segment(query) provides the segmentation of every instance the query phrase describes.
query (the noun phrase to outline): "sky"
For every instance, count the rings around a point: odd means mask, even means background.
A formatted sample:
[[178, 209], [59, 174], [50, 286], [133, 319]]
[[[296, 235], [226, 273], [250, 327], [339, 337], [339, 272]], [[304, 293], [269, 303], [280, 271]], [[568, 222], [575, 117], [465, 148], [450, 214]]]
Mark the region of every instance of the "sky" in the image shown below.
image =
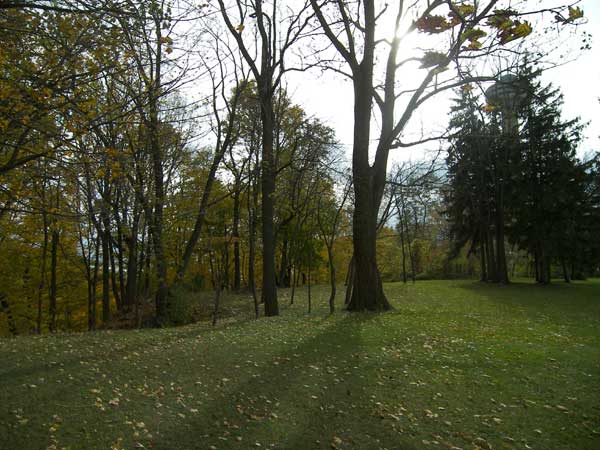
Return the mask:
[[[579, 4], [585, 12], [587, 23], [579, 28], [592, 34], [592, 49], [585, 52], [575, 60], [544, 72], [543, 79], [559, 87], [564, 95], [563, 117], [567, 120], [578, 116], [589, 124], [584, 132], [584, 139], [578, 151], [581, 157], [591, 150], [600, 151], [600, 36], [594, 36], [595, 30], [600, 30], [600, 0], [582, 0]], [[288, 89], [293, 99], [304, 107], [307, 112], [319, 118], [334, 128], [339, 141], [350, 151], [352, 140], [352, 123], [353, 95], [351, 82], [338, 75], [326, 73], [303, 74], [289, 78]], [[415, 138], [445, 129], [451, 104], [449, 96], [440, 96], [429, 102], [413, 116], [408, 134]], [[439, 148], [439, 143], [423, 146], [391, 150], [390, 162], [412, 159], [420, 159]], [[546, 2], [550, 4], [552, 0], [543, 0], [542, 5]], [[556, 46], [561, 46], [557, 41]]]

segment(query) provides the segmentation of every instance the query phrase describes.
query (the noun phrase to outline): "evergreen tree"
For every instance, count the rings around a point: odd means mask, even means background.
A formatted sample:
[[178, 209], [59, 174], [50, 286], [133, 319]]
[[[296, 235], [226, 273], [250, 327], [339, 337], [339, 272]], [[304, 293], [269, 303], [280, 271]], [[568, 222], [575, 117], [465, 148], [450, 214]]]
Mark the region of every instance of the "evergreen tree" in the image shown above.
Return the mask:
[[511, 217], [509, 231], [509, 239], [534, 257], [536, 280], [542, 283], [549, 283], [551, 276], [551, 265], [554, 260], [561, 264], [566, 282], [570, 279], [566, 264], [576, 256], [579, 231], [579, 219], [584, 207], [585, 199], [584, 190], [585, 171], [576, 156], [576, 148], [581, 139], [582, 126], [579, 119], [565, 121], [561, 118], [562, 94], [551, 85], [543, 85], [540, 79], [540, 73], [525, 65], [521, 75], [528, 80], [527, 97], [521, 112], [523, 127], [521, 134], [520, 151], [512, 162], [510, 200]]

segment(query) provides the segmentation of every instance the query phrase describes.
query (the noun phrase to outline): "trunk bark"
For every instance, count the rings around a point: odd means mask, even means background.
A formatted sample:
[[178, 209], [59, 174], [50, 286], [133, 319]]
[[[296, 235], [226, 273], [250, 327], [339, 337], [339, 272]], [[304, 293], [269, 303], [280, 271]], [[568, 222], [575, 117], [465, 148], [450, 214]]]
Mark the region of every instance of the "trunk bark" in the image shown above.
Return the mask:
[[333, 250], [332, 245], [328, 245], [327, 248], [329, 263], [330, 280], [331, 292], [330, 290], [329, 304], [330, 314], [333, 314], [335, 310], [336, 283], [336, 271], [333, 259]]
[[[353, 244], [355, 268], [355, 276], [351, 299], [346, 308], [350, 311], [379, 310], [387, 310], [391, 307], [384, 293], [381, 280], [377, 266], [376, 249], [377, 217], [381, 197], [377, 183], [383, 161], [379, 161], [379, 165], [370, 166], [369, 159], [370, 128], [372, 99], [373, 54], [366, 54], [359, 68], [354, 74], [354, 125], [353, 162], [352, 166], [355, 198], [353, 220]], [[365, 51], [370, 53], [374, 50], [366, 44]]]
[[236, 184], [236, 189], [234, 194], [233, 221], [233, 228], [232, 232], [233, 240], [234, 273], [233, 288], [235, 291], [239, 291], [241, 286], [241, 275], [240, 252], [239, 233], [240, 211], [240, 191], [239, 180]]
[[400, 238], [401, 242], [402, 258], [402, 271], [403, 283], [405, 284], [407, 283], [406, 262], [405, 242], [404, 233], [404, 228], [402, 224], [402, 216], [400, 216]]
[[354, 255], [352, 255], [349, 265], [347, 275], [347, 283], [344, 304], [346, 306], [349, 304], [352, 297], [352, 293], [355, 279], [355, 262]]
[[294, 266], [294, 268], [292, 272], [292, 284], [291, 288], [292, 288], [291, 292], [290, 305], [294, 305], [295, 291], [298, 284], [300, 271], [299, 273], [296, 266]]
[[18, 334], [16, 325], [13, 313], [10, 305], [6, 298], [6, 294], [0, 294], [0, 311], [4, 312], [7, 318], [7, 322], [9, 330], [9, 332], [12, 336], [16, 336]]
[[481, 271], [480, 276], [480, 281], [486, 281], [487, 279], [486, 258], [485, 251], [485, 247], [483, 241], [483, 236], [481, 236], [480, 249], [480, 267]]
[[57, 331], [57, 255], [60, 235], [55, 223], [55, 227], [52, 231], [51, 238], [51, 273], [49, 297], [49, 330], [52, 334]]
[[271, 96], [269, 92], [272, 83], [268, 83], [259, 88], [261, 101], [262, 140], [262, 159], [261, 163], [262, 217], [263, 259], [263, 274], [262, 295], [266, 316], [279, 316], [279, 311], [276, 284], [275, 251], [274, 208], [276, 169], [273, 148], [274, 114]]
[[307, 280], [308, 286], [307, 284], [308, 302], [308, 313], [310, 314], [312, 311], [312, 302], [311, 281], [311, 262], [309, 258], [308, 267], [308, 275]]
[[105, 325], [110, 319], [110, 246], [109, 239], [110, 241], [109, 231], [104, 228], [102, 235], [102, 307], [102, 320]]
[[38, 287], [37, 306], [37, 317], [36, 330], [37, 334], [41, 334], [42, 330], [42, 320], [43, 298], [43, 292], [45, 288], [46, 278], [46, 272], [48, 240], [48, 221], [47, 214], [44, 210], [43, 215], [43, 235], [42, 250], [40, 276], [40, 282]]
[[497, 281], [504, 284], [508, 284], [509, 283], [507, 266], [504, 233], [504, 214], [503, 207], [502, 194], [501, 192], [498, 206], [497, 204], [496, 219], [496, 255], [497, 261], [496, 265], [497, 275]]
[[137, 265], [138, 261], [137, 237], [140, 215], [135, 211], [131, 229], [131, 233], [127, 238], [128, 255], [127, 253], [127, 275], [124, 299], [124, 303], [125, 309], [130, 310], [136, 301], [137, 291], [137, 282], [138, 278], [137, 273], [138, 269]]
[[561, 263], [563, 274], [564, 281], [567, 283], [569, 283], [571, 282], [571, 278], [569, 274], [566, 262], [564, 258], [561, 258]]

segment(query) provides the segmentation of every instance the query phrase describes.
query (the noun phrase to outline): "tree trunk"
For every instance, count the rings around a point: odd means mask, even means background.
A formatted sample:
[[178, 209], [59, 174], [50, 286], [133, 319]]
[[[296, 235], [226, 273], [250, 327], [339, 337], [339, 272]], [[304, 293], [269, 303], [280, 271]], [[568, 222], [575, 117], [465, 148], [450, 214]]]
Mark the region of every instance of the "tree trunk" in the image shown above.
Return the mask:
[[261, 163], [262, 169], [261, 185], [262, 195], [262, 227], [263, 249], [263, 283], [262, 296], [265, 306], [265, 316], [272, 316], [279, 315], [276, 284], [275, 252], [274, 211], [275, 185], [276, 169], [273, 148], [274, 115], [271, 95], [269, 91], [272, 84], [267, 82], [266, 86], [259, 87], [261, 102], [262, 140], [262, 159]]
[[46, 278], [46, 266], [48, 242], [48, 221], [47, 214], [44, 210], [42, 214], [43, 220], [43, 235], [41, 263], [40, 276], [40, 282], [38, 286], [37, 307], [37, 317], [36, 330], [37, 334], [41, 334], [42, 328], [42, 320], [43, 292], [45, 288]]
[[311, 261], [309, 257], [308, 266], [308, 275], [307, 280], [308, 286], [307, 284], [308, 302], [308, 313], [310, 314], [312, 311], [312, 306], [311, 277]]
[[328, 245], [327, 248], [329, 262], [330, 282], [331, 290], [330, 294], [329, 301], [330, 314], [333, 314], [335, 310], [336, 282], [336, 272], [335, 265], [333, 259], [333, 250], [332, 245]]
[[101, 245], [100, 240], [100, 236], [97, 236], [95, 246], [95, 254], [93, 275], [89, 286], [88, 301], [88, 330], [92, 331], [96, 329], [97, 314], [96, 313], [96, 290], [98, 278], [99, 266], [100, 247]]
[[[249, 186], [252, 186], [252, 203], [251, 200], [250, 195], [248, 195], [248, 205], [247, 203], [249, 225], [248, 242], [249, 247], [248, 262], [248, 286], [252, 294], [255, 312], [255, 318], [259, 318], [259, 303], [256, 288], [255, 272], [256, 254], [256, 230], [257, 226], [256, 216], [258, 208], [258, 187], [251, 182], [249, 182]], [[256, 162], [254, 173], [253, 182], [256, 183], [258, 178], [258, 162]]]
[[508, 284], [509, 283], [506, 259], [506, 255], [504, 233], [504, 214], [503, 207], [502, 194], [501, 192], [498, 206], [497, 204], [496, 219], [496, 255], [497, 261], [496, 265], [497, 277], [497, 281], [504, 284]]
[[214, 261], [214, 252], [211, 251], [209, 257], [209, 262], [210, 268], [212, 275], [212, 279], [213, 285], [215, 292], [213, 308], [212, 321], [212, 326], [215, 326], [217, 323], [219, 311], [220, 303], [220, 299], [222, 288], [222, 272], [221, 267], [218, 261]]
[[239, 291], [241, 286], [241, 275], [240, 252], [239, 233], [240, 211], [240, 191], [239, 180], [236, 183], [236, 189], [234, 194], [233, 217], [233, 226], [232, 233], [233, 239], [234, 273], [233, 288], [235, 291]]
[[480, 281], [487, 281], [487, 274], [486, 263], [485, 246], [483, 240], [483, 236], [481, 236], [480, 249], [480, 270], [481, 268], [480, 277]]
[[49, 299], [49, 330], [52, 334], [57, 331], [57, 255], [60, 235], [55, 223], [51, 236], [51, 273]]
[[138, 212], [134, 211], [133, 221], [130, 235], [126, 238], [128, 248], [127, 253], [127, 275], [124, 299], [124, 305], [126, 310], [131, 310], [132, 306], [136, 303], [137, 289], [137, 282], [138, 278], [137, 274], [138, 268], [138, 259], [137, 238], [139, 222], [140, 217]]
[[347, 283], [344, 304], [346, 306], [349, 304], [352, 297], [352, 293], [355, 279], [355, 265], [354, 254], [352, 256], [349, 263], [347, 275]]
[[102, 320], [105, 325], [110, 319], [110, 242], [109, 244], [110, 236], [110, 232], [108, 229], [104, 229], [102, 233], [102, 306]]
[[[115, 253], [114, 248], [112, 244], [112, 239], [109, 245], [109, 249], [111, 270], [111, 284], [113, 295], [115, 299], [117, 310], [121, 311], [123, 308], [121, 293], [121, 287], [122, 283], [117, 282], [117, 277], [115, 259]], [[122, 281], [122, 265], [120, 266], [121, 272], [119, 276], [120, 281]]]
[[567, 283], [569, 283], [571, 282], [571, 278], [569, 274], [566, 262], [564, 258], [561, 258], [561, 263], [563, 274], [564, 281]]
[[18, 334], [16, 325], [10, 304], [8, 302], [5, 294], [0, 294], [0, 311], [4, 312], [7, 318], [8, 328], [9, 328], [9, 332], [12, 336], [16, 336]]
[[[376, 165], [372, 168], [369, 162], [370, 126], [371, 119], [373, 55], [365, 55], [359, 70], [354, 73], [354, 131], [352, 167], [355, 198], [353, 220], [353, 244], [355, 268], [355, 276], [351, 299], [346, 308], [350, 311], [377, 310], [387, 310], [391, 307], [384, 293], [381, 280], [377, 266], [376, 249], [377, 217], [381, 197], [378, 186], [376, 184], [383, 161], [376, 161]], [[366, 46], [365, 51], [374, 51]]]
[[289, 246], [287, 238], [285, 238], [282, 243], [280, 266], [278, 280], [278, 286], [284, 288], [289, 288], [291, 281], [289, 275], [289, 263], [288, 248]]
[[294, 266], [294, 268], [292, 272], [292, 281], [291, 292], [290, 305], [294, 305], [295, 291], [298, 284], [300, 272], [298, 271], [296, 266]]
[[499, 280], [496, 263], [496, 260], [494, 248], [494, 241], [491, 235], [491, 232], [487, 231], [486, 235], [488, 247], [488, 281], [494, 282], [498, 282]]
[[407, 283], [406, 262], [405, 241], [404, 232], [404, 228], [402, 222], [402, 217], [401, 215], [399, 219], [400, 221], [400, 238], [401, 242], [402, 258], [402, 269], [403, 283], [405, 284]]

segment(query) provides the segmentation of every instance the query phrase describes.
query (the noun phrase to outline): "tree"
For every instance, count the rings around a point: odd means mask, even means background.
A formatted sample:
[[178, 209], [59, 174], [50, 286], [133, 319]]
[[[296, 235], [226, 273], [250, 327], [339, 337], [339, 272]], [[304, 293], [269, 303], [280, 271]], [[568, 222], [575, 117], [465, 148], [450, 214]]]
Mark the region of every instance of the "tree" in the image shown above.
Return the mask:
[[498, 272], [498, 255], [500, 247], [496, 239], [498, 235], [494, 231], [498, 224], [494, 219], [497, 207], [498, 177], [494, 176], [497, 168], [506, 158], [500, 158], [499, 152], [501, 148], [499, 128], [490, 123], [482, 109], [481, 101], [473, 92], [473, 88], [469, 85], [459, 91], [459, 96], [451, 110], [450, 130], [452, 137], [447, 152], [446, 164], [448, 169], [447, 178], [448, 189], [444, 191], [447, 217], [450, 222], [450, 233], [454, 242], [450, 257], [455, 257], [466, 244], [470, 243], [469, 254], [479, 253], [481, 280], [497, 282], [502, 278]]
[[336, 281], [336, 270], [334, 258], [334, 245], [339, 234], [340, 222], [342, 218], [342, 214], [352, 186], [350, 176], [344, 182], [342, 186], [342, 190], [338, 198], [335, 193], [323, 192], [319, 193], [319, 199], [317, 203], [317, 210], [316, 217], [319, 230], [320, 236], [327, 250], [330, 284], [329, 308], [332, 315], [335, 310], [335, 299], [337, 290]]
[[[404, 1], [398, 2], [390, 40], [377, 38], [378, 26], [386, 16], [388, 5], [380, 5], [374, 0], [358, 2], [326, 1], [321, 3], [311, 0], [311, 4], [325, 34], [350, 71], [339, 70], [352, 80], [354, 91], [354, 132], [352, 165], [355, 200], [353, 223], [354, 259], [356, 270], [356, 279], [348, 309], [352, 311], [389, 309], [390, 305], [385, 296], [377, 268], [376, 253], [377, 214], [384, 191], [389, 150], [407, 145], [399, 140], [416, 108], [438, 93], [476, 80], [484, 80], [492, 77], [474, 77], [465, 63], [473, 60], [473, 55], [479, 53], [490, 54], [505, 44], [528, 35], [533, 30], [528, 22], [520, 19], [516, 9], [501, 9], [502, 2], [495, 0], [471, 4], [441, 0], [414, 2], [407, 6]], [[405, 35], [416, 30], [434, 36], [444, 33], [448, 37], [446, 44], [436, 41], [436, 48], [402, 61], [397, 61], [398, 51]], [[401, 70], [410, 62], [420, 62], [425, 74], [415, 88], [397, 92], [397, 79]], [[371, 118], [373, 99], [379, 107], [381, 125], [372, 165], [369, 153], [371, 137]], [[379, 83], [373, 72], [381, 55], [378, 49], [379, 44], [388, 46], [383, 55], [384, 65]], [[460, 78], [444, 78], [442, 74], [454, 62]], [[398, 99], [403, 93], [409, 95], [400, 114], [396, 117]], [[405, 34], [401, 30], [403, 19], [416, 17]]]
[[[219, 0], [220, 11], [229, 31], [236, 41], [239, 49], [250, 68], [256, 82], [261, 116], [261, 149], [262, 153], [261, 168], [263, 267], [263, 284], [262, 295], [265, 305], [265, 316], [279, 315], [276, 285], [276, 276], [275, 253], [274, 200], [276, 173], [274, 146], [275, 117], [274, 96], [283, 76], [288, 69], [286, 63], [287, 54], [308, 25], [307, 6], [306, 2], [297, 10], [284, 12], [276, 1], [269, 5], [262, 0], [258, 0], [251, 4], [238, 0], [226, 5], [224, 0]], [[254, 33], [244, 32], [247, 25], [246, 21], [254, 21]], [[258, 49], [255, 55], [252, 50], [256, 41]]]
[[544, 86], [540, 80], [540, 72], [525, 63], [520, 75], [528, 82], [526, 103], [521, 114], [524, 121], [520, 151], [513, 162], [510, 206], [511, 216], [509, 231], [510, 239], [534, 257], [536, 280], [544, 284], [550, 283], [551, 265], [554, 260], [560, 262], [565, 280], [569, 282], [570, 276], [567, 266], [576, 251], [578, 238], [581, 233], [578, 224], [583, 222], [581, 212], [585, 210], [585, 170], [576, 157], [576, 148], [581, 139], [582, 126], [577, 119], [565, 121], [561, 118], [562, 94], [551, 85]]

